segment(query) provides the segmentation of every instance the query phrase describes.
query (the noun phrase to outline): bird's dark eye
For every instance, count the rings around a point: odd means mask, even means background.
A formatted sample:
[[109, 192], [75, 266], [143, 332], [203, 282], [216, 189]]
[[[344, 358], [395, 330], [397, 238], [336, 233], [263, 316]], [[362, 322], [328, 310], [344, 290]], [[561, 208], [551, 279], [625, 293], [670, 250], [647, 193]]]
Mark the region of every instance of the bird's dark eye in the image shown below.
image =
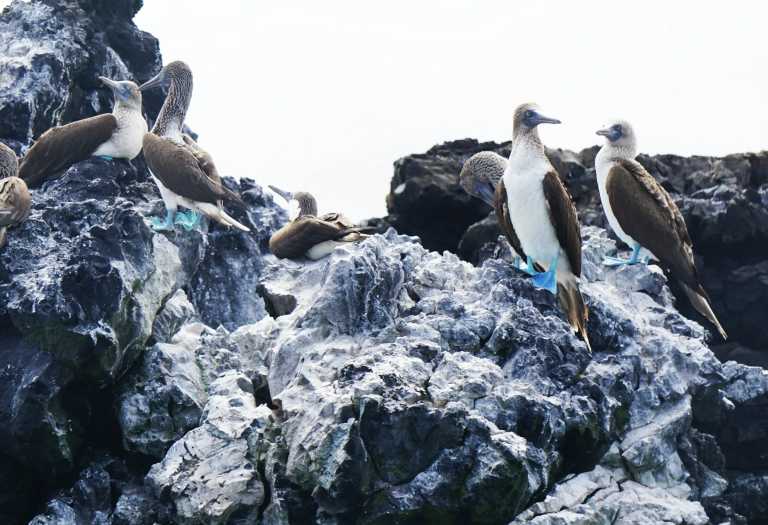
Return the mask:
[[623, 133], [623, 129], [621, 125], [614, 125], [613, 128], [616, 133], [621, 134]]
[[524, 114], [525, 119], [529, 119], [533, 117], [534, 113], [532, 110], [526, 110]]

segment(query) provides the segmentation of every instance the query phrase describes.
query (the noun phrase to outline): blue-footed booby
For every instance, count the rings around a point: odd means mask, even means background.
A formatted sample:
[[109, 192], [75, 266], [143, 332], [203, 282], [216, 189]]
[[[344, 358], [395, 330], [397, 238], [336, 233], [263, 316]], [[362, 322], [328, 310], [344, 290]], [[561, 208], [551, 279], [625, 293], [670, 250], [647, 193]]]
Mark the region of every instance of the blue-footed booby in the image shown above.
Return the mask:
[[701, 283], [695, 264], [691, 240], [683, 217], [674, 201], [666, 191], [635, 158], [637, 154], [637, 141], [633, 128], [627, 121], [619, 120], [596, 132], [607, 140], [596, 157], [595, 162], [601, 202], [611, 227], [618, 237], [633, 250], [629, 260], [610, 258], [605, 261], [607, 265], [634, 264], [640, 261], [640, 251], [645, 248], [659, 262], [661, 267], [680, 283], [694, 307], [716, 327], [724, 340], [727, 336], [711, 307], [709, 298]]
[[[512, 147], [507, 167], [496, 191], [496, 213], [503, 230], [515, 250], [527, 260], [528, 272], [532, 274], [535, 285], [556, 294], [572, 328], [582, 339], [591, 351], [586, 325], [588, 312], [579, 288], [581, 269], [581, 243], [580, 228], [575, 207], [569, 194], [547, 156], [537, 130], [538, 125], [546, 123], [559, 124], [559, 120], [543, 116], [537, 105], [528, 103], [518, 107], [514, 115]], [[537, 271], [537, 264], [543, 271]]]
[[141, 152], [143, 135], [147, 132], [147, 125], [142, 113], [142, 100], [141, 93], [137, 85], [130, 81], [114, 81], [105, 77], [99, 77], [102, 83], [111, 89], [114, 95], [115, 103], [112, 113], [103, 114], [49, 129], [39, 137], [23, 158], [18, 175], [30, 186], [38, 186], [48, 178], [91, 156], [100, 156], [108, 159], [121, 158], [130, 161]]
[[291, 221], [273, 234], [269, 241], [270, 251], [279, 258], [298, 258], [304, 256], [312, 260], [318, 260], [328, 255], [338, 246], [348, 243], [361, 241], [369, 236], [363, 232], [368, 228], [355, 226], [350, 220], [338, 213], [328, 213], [318, 217], [318, 207], [314, 196], [307, 192], [301, 192], [291, 193], [270, 185], [271, 189], [288, 201], [289, 205], [297, 207], [292, 214]]
[[[172, 230], [177, 222], [188, 229], [194, 228], [199, 219], [198, 212], [221, 224], [248, 232], [249, 228], [238, 222], [224, 211], [222, 202], [226, 201], [245, 208], [241, 197], [223, 185], [210, 155], [198, 145], [189, 136], [182, 133], [184, 121], [191, 100], [193, 84], [192, 72], [188, 65], [180, 61], [168, 63], [154, 78], [140, 86], [141, 91], [170, 83], [167, 96], [151, 132], [145, 134], [143, 140], [144, 156], [154, 180], [158, 187], [166, 207], [166, 216], [164, 220], [152, 219], [151, 224], [155, 230]], [[179, 204], [191, 210], [192, 214], [188, 215], [177, 212]]]
[[0, 142], [0, 249], [5, 245], [7, 229], [17, 225], [23, 221], [29, 216], [31, 207], [31, 197], [25, 182], [16, 176], [18, 171], [18, 163], [15, 152]]

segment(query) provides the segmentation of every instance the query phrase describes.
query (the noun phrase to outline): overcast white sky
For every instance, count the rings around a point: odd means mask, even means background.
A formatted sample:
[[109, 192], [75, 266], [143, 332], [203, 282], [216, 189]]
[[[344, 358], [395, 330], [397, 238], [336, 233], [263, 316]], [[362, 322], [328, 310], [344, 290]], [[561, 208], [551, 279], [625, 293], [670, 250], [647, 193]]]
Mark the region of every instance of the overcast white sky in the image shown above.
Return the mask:
[[577, 149], [597, 143], [594, 131], [613, 115], [633, 121], [643, 151], [684, 154], [716, 154], [763, 149], [768, 137], [768, 46], [765, 28], [768, 6], [763, 2], [649, 1], [639, 2], [577, 2], [570, 0], [539, 2], [434, 0], [257, 2], [250, 0], [147, 0], [135, 23], [159, 38], [165, 62], [179, 58], [191, 64], [196, 85], [188, 120], [224, 174], [250, 177], [292, 190], [306, 189], [317, 195], [321, 211], [343, 211], [355, 218], [383, 215], [393, 160], [443, 141], [466, 137], [504, 141], [511, 136], [513, 107], [524, 101], [537, 101], [547, 113], [564, 121], [562, 126], [548, 126], [542, 135], [548, 146]]

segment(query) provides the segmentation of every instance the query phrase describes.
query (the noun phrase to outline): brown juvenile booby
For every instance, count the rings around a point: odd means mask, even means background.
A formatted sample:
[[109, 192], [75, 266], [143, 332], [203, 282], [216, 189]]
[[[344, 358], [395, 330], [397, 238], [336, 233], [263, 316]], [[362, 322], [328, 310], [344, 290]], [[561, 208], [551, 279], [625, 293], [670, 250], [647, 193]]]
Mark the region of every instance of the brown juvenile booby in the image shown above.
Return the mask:
[[147, 125], [142, 113], [142, 100], [141, 93], [137, 85], [130, 81], [114, 81], [104, 77], [99, 77], [101, 81], [113, 91], [115, 103], [112, 113], [102, 114], [50, 129], [43, 133], [24, 156], [18, 175], [31, 186], [37, 186], [53, 175], [66, 169], [75, 163], [85, 160], [91, 156], [100, 156], [107, 159], [120, 158], [131, 160], [139, 154], [142, 148], [142, 139], [147, 130]]
[[727, 336], [711, 307], [709, 298], [701, 283], [695, 264], [691, 240], [683, 217], [674, 201], [666, 191], [635, 158], [637, 154], [637, 144], [635, 132], [628, 122], [621, 120], [611, 123], [607, 128], [598, 130], [597, 134], [605, 137], [606, 142], [596, 157], [595, 162], [601, 202], [611, 227], [618, 237], [633, 250], [630, 259], [607, 258], [605, 263], [609, 265], [634, 264], [640, 261], [640, 251], [645, 248], [660, 263], [661, 267], [680, 283], [694, 307], [716, 327], [724, 340]]
[[496, 188], [503, 175], [507, 165], [507, 159], [493, 151], [483, 151], [475, 154], [465, 161], [459, 176], [461, 186], [468, 194], [483, 201], [491, 207], [495, 207], [495, 194]]
[[312, 260], [318, 260], [330, 254], [337, 246], [352, 242], [360, 242], [369, 236], [363, 233], [367, 228], [357, 227], [347, 218], [338, 213], [328, 213], [318, 217], [318, 210], [316, 200], [310, 193], [304, 192], [289, 193], [271, 185], [269, 187], [291, 204], [297, 203], [297, 216], [271, 236], [269, 243], [270, 251], [279, 258], [298, 258], [304, 256]]
[[16, 176], [18, 171], [18, 163], [15, 152], [0, 142], [0, 249], [4, 246], [6, 239], [6, 233], [8, 228], [18, 225], [29, 216], [31, 207], [31, 198], [26, 183]]
[[[560, 124], [559, 120], [543, 116], [535, 104], [524, 104], [515, 109], [512, 147], [507, 167], [496, 191], [496, 213], [503, 230], [514, 249], [527, 260], [528, 272], [532, 274], [535, 285], [556, 294], [572, 328], [582, 339], [591, 351], [586, 325], [588, 311], [579, 289], [581, 269], [581, 243], [580, 228], [575, 207], [569, 194], [546, 155], [545, 148], [539, 137], [537, 126], [544, 123]], [[540, 266], [543, 271], [538, 271], [536, 265]]]
[[[157, 230], [173, 230], [175, 222], [191, 229], [197, 224], [199, 217], [195, 211], [223, 225], [237, 228], [246, 232], [251, 230], [237, 221], [224, 211], [222, 202], [226, 201], [245, 208], [241, 197], [223, 185], [210, 155], [192, 140], [189, 136], [182, 133], [185, 116], [191, 101], [193, 82], [191, 69], [184, 62], [176, 61], [166, 65], [160, 73], [140, 87], [141, 91], [170, 83], [167, 96], [151, 132], [144, 135], [143, 143], [144, 155], [153, 178], [159, 189], [166, 208], [165, 220], [152, 219], [152, 227]], [[180, 204], [193, 212], [190, 216], [176, 212]]]

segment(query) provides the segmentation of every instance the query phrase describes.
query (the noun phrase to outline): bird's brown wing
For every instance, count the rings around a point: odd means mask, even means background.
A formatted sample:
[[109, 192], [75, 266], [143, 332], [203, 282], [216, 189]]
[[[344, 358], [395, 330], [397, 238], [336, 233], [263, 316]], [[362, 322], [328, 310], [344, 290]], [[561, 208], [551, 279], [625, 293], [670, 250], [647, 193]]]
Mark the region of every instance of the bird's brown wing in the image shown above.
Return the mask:
[[31, 208], [31, 198], [26, 185], [22, 179], [16, 177], [0, 178], [0, 227], [4, 227], [13, 226], [19, 224], [29, 216]]
[[551, 221], [554, 227], [561, 247], [567, 255], [571, 270], [575, 276], [581, 277], [582, 247], [579, 222], [575, 206], [570, 195], [555, 171], [550, 171], [545, 176], [542, 183], [545, 198], [547, 202]]
[[188, 146], [175, 143], [170, 140], [147, 132], [144, 137], [143, 144], [144, 156], [151, 171], [163, 184], [167, 188], [178, 195], [196, 202], [215, 204], [223, 200], [232, 201], [241, 205], [242, 201], [239, 196], [219, 183], [211, 179], [201, 166], [198, 159]]
[[91, 156], [101, 144], [110, 139], [117, 126], [117, 119], [111, 114], [102, 114], [58, 127], [54, 127], [43, 133], [29, 150], [22, 161], [19, 170], [19, 175], [28, 185], [33, 187], [42, 184], [46, 179]]
[[288, 224], [273, 234], [269, 242], [270, 251], [279, 258], [295, 258], [303, 256], [310, 248], [321, 242], [339, 239], [350, 233], [349, 229], [313, 216], [302, 216]]
[[495, 194], [495, 210], [498, 222], [502, 231], [505, 235], [508, 241], [512, 247], [523, 260], [528, 259], [524, 251], [517, 235], [511, 221], [508, 208], [508, 203], [506, 190], [502, 178], [496, 187]]
[[192, 137], [186, 134], [183, 134], [183, 139], [197, 160], [199, 166], [208, 177], [213, 181], [219, 184], [221, 183], [221, 178], [218, 172], [212, 157], [209, 153], [197, 144]]
[[673, 275], [694, 289], [698, 289], [700, 285], [693, 258], [692, 243], [683, 218], [677, 206], [663, 187], [636, 161], [625, 160], [616, 163], [609, 171], [606, 181], [606, 191], [614, 214], [622, 229], [643, 247], [651, 251], [664, 268], [669, 269]]
[[344, 215], [337, 212], [332, 212], [321, 215], [319, 219], [323, 221], [332, 223], [341, 228], [353, 228], [356, 226], [354, 222]]

